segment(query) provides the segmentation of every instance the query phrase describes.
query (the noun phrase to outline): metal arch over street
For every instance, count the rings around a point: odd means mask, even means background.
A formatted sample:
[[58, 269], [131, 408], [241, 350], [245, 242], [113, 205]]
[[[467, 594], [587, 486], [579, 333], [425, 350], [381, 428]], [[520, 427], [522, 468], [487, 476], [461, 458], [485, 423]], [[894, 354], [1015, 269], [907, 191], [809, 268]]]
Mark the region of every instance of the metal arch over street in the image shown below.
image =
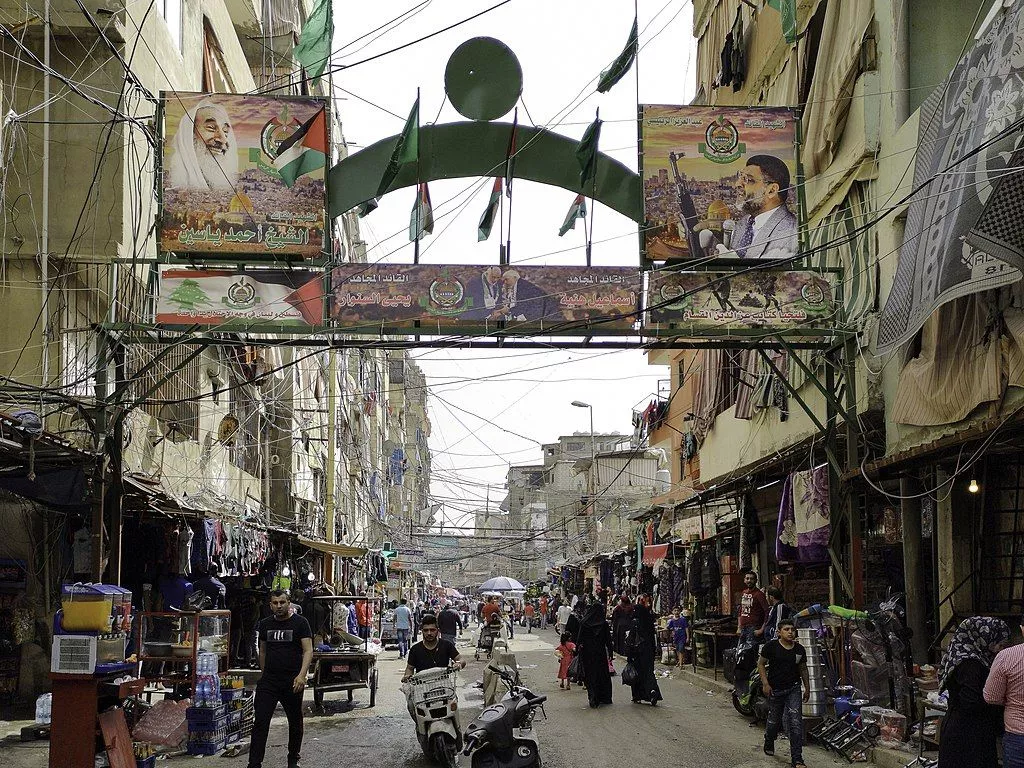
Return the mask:
[[[520, 125], [517, 129], [517, 150], [515, 156], [515, 177], [555, 186], [595, 199], [641, 225], [644, 219], [640, 177], [623, 164], [599, 152], [595, 181], [584, 188], [579, 184], [580, 169], [574, 154], [577, 141], [542, 128]], [[402, 167], [387, 191], [413, 186], [417, 183], [446, 179], [503, 175], [512, 123], [466, 121], [439, 125], [427, 125], [420, 128], [420, 163], [409, 163]], [[399, 137], [395, 135], [371, 145], [347, 157], [330, 169], [328, 176], [329, 216], [334, 218], [375, 197], [381, 180]]]

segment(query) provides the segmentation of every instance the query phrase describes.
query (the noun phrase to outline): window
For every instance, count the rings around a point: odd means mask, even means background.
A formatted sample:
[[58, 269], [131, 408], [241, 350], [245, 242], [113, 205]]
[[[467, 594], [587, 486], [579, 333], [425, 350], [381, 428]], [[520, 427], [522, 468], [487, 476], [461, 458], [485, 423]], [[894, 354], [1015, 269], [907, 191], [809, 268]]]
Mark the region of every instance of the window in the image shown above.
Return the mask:
[[202, 91], [209, 93], [235, 93], [234, 85], [228, 72], [223, 50], [208, 19], [204, 17], [203, 22], [204, 39], [203, 48]]
[[166, 23], [172, 40], [176, 50], [181, 51], [182, 40], [183, 6], [183, 0], [156, 0], [156, 8]]

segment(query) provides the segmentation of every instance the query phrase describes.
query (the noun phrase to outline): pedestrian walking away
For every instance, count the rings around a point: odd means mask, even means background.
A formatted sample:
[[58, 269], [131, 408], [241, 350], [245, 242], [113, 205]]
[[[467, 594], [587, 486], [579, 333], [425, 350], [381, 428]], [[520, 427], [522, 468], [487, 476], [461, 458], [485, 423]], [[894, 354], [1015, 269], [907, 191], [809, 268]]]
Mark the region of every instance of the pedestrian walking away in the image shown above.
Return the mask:
[[458, 613], [451, 605], [450, 603], [446, 603], [444, 608], [437, 616], [437, 623], [440, 632], [441, 638], [455, 645], [457, 635], [462, 633], [463, 627], [462, 622]]
[[571, 607], [567, 604], [563, 604], [559, 606], [556, 612], [556, 619], [555, 628], [557, 633], [561, 634], [567, 630], [567, 624], [572, 612]]
[[[983, 693], [985, 701], [992, 705], [1002, 706], [1003, 744], [1003, 768], [1024, 768], [1024, 645], [1016, 645], [1000, 651], [995, 657], [985, 684]], [[1022, 634], [1024, 632], [1024, 616], [1020, 621]], [[944, 723], [941, 738], [946, 739], [946, 732]], [[940, 764], [943, 755], [940, 749]]]
[[308, 671], [312, 658], [312, 634], [307, 620], [300, 615], [291, 614], [288, 591], [277, 589], [270, 592], [271, 615], [258, 624], [259, 662], [262, 674], [257, 684], [254, 699], [254, 720], [249, 755], [248, 768], [261, 768], [264, 757], [271, 718], [278, 703], [282, 705], [288, 719], [288, 743], [287, 768], [299, 768], [303, 731], [303, 715], [302, 702]]
[[408, 607], [406, 598], [401, 598], [399, 606], [395, 610], [395, 625], [399, 648], [399, 658], [405, 658], [409, 650], [410, 642], [410, 637], [413, 625], [412, 612]]
[[630, 628], [632, 622], [633, 606], [628, 595], [624, 594], [620, 596], [620, 600], [613, 610], [611, 618], [613, 641], [615, 652], [626, 656], [625, 641], [626, 635]]
[[612, 704], [612, 687], [608, 659], [613, 657], [612, 636], [605, 616], [606, 610], [605, 605], [599, 601], [594, 601], [587, 609], [579, 625], [576, 643], [584, 673], [584, 679], [588, 694], [589, 704], [591, 708]]
[[527, 602], [524, 611], [524, 615], [528, 632], [528, 634], [532, 634], [532, 630], [533, 620], [536, 614], [536, 610], [533, 605], [534, 604]]
[[761, 648], [758, 667], [763, 690], [769, 701], [769, 713], [764, 739], [763, 751], [767, 755], [774, 755], [775, 741], [781, 729], [784, 717], [788, 728], [792, 768], [807, 768], [802, 756], [803, 734], [802, 703], [809, 699], [809, 681], [806, 663], [806, 651], [800, 643], [796, 642], [796, 631], [794, 623], [790, 618], [779, 622], [778, 637]]
[[641, 594], [633, 608], [631, 628], [625, 642], [628, 649], [628, 660], [634, 667], [637, 673], [635, 681], [631, 686], [633, 703], [648, 702], [654, 707], [662, 698], [654, 668], [657, 644], [654, 616], [650, 609], [650, 596]]

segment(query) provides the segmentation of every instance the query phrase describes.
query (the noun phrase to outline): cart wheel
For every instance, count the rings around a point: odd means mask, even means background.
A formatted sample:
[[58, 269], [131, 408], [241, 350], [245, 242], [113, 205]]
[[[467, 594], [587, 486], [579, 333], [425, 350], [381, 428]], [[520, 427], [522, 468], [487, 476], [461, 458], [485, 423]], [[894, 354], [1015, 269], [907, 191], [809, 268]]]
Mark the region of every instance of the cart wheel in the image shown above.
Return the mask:
[[376, 669], [374, 669], [371, 676], [370, 685], [370, 692], [369, 707], [373, 707], [375, 706], [378, 678], [378, 673]]
[[324, 691], [314, 688], [313, 695], [315, 708], [318, 710], [323, 710]]

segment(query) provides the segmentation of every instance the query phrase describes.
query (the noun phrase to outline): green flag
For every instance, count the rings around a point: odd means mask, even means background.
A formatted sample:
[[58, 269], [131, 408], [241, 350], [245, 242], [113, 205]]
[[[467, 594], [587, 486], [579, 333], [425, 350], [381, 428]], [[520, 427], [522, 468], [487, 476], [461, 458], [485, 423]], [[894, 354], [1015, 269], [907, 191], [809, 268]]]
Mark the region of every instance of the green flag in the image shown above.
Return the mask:
[[602, 122], [598, 117], [586, 129], [582, 138], [575, 148], [575, 155], [581, 168], [580, 177], [580, 186], [585, 185], [596, 173], [597, 152]]
[[782, 26], [786, 42], [790, 44], [794, 43], [797, 38], [796, 0], [768, 0], [768, 6], [780, 12], [782, 19]]
[[502, 177], [495, 177], [488, 204], [480, 219], [478, 226], [478, 243], [488, 239], [499, 208], [502, 192]]
[[585, 219], [586, 215], [585, 197], [581, 194], [576, 196], [572, 205], [567, 213], [563, 222], [559, 230], [559, 237], [563, 236], [570, 230], [575, 230], [576, 219]]
[[376, 198], [384, 195], [395, 178], [403, 165], [418, 160], [419, 154], [419, 96], [416, 100], [410, 112], [402, 132], [399, 137], [387, 166], [378, 187]]
[[631, 32], [625, 47], [615, 60], [606, 70], [602, 71], [597, 87], [597, 92], [606, 94], [627, 73], [636, 58], [638, 50], [638, 23], [635, 16]]
[[410, 215], [409, 241], [419, 240], [424, 234], [432, 234], [434, 226], [434, 220], [431, 202], [427, 183], [423, 182], [418, 187], [417, 198]]
[[357, 207], [357, 213], [358, 217], [363, 218], [378, 208], [378, 202], [376, 198], [371, 198], [371, 199], [361, 204]]
[[315, 85], [323, 73], [330, 56], [334, 29], [332, 0], [320, 0], [303, 26], [299, 40], [293, 51], [294, 58], [301, 64], [307, 75]]

